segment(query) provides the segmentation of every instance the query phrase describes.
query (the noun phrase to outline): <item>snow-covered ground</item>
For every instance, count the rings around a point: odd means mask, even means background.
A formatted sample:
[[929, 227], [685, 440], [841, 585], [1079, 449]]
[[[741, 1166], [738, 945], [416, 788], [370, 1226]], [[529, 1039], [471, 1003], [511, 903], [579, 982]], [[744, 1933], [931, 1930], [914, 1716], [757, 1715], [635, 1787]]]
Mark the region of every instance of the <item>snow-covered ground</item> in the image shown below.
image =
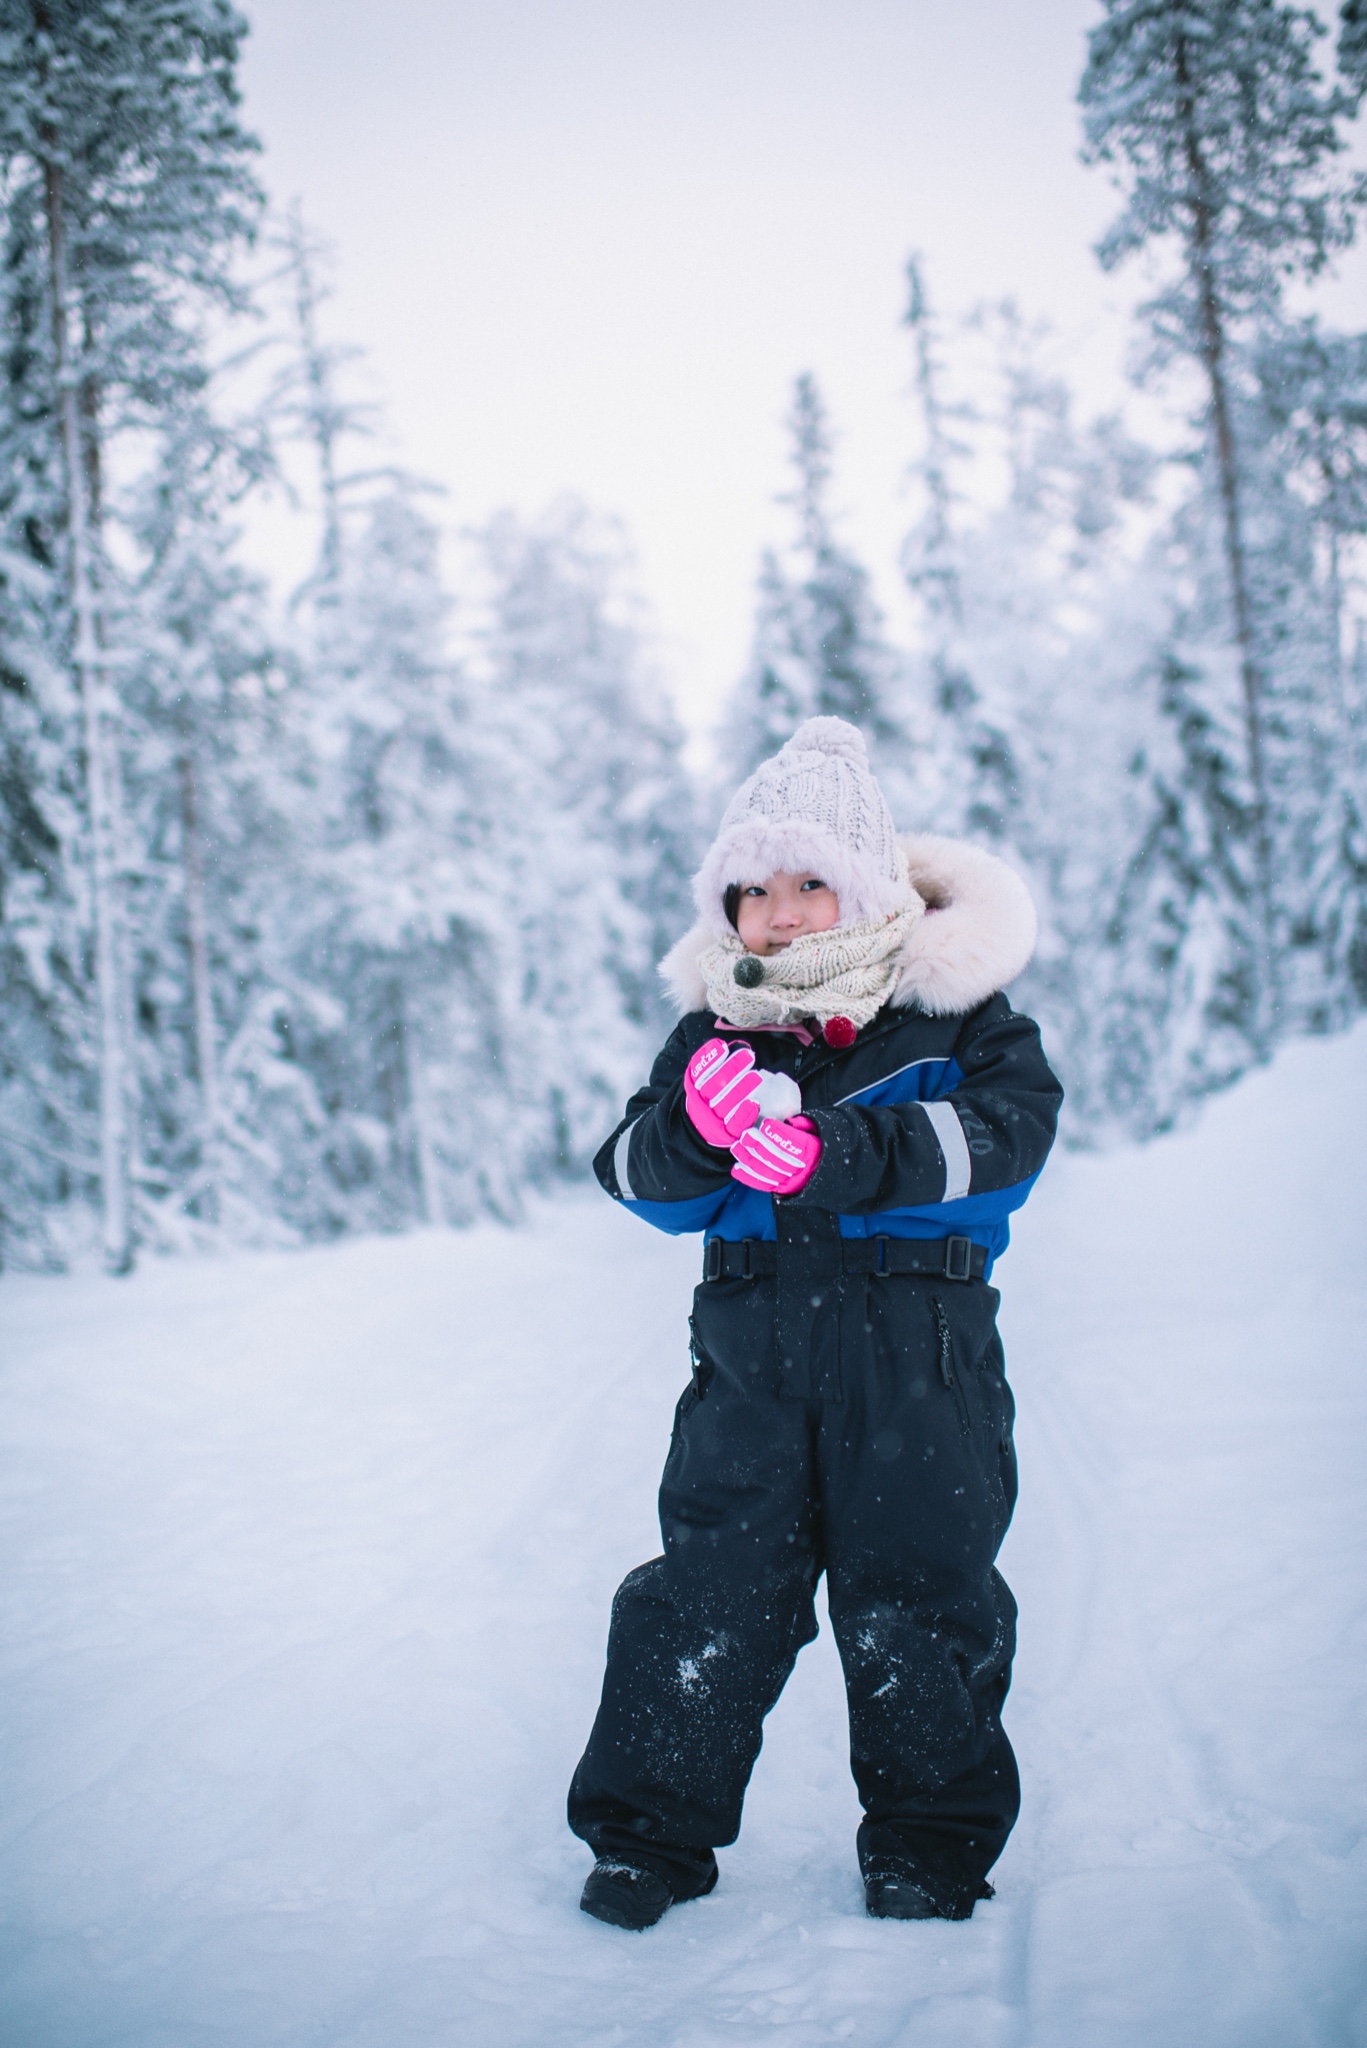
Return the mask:
[[575, 1909], [588, 1857], [563, 1829], [563, 1792], [595, 1705], [610, 1593], [625, 1570], [656, 1551], [652, 1495], [685, 1365], [683, 1327], [697, 1244], [665, 1240], [590, 1195], [544, 1210], [526, 1230], [371, 1241], [303, 1254], [151, 1266], [132, 1280], [0, 1281], [4, 1600], [0, 1623], [0, 1768], [4, 1774], [0, 2038], [7, 2048], [418, 2048], [691, 2048], [836, 2042], [942, 2048], [1278, 2048], [1367, 2042], [1366, 1510], [1367, 1032], [1298, 1047], [1209, 1110], [1196, 1132], [1125, 1156], [1054, 1162], [999, 1269], [1009, 1364], [1020, 1406], [1022, 1505], [1003, 1560], [1023, 1614], [1009, 1725], [1024, 1766], [1025, 1815], [996, 1873], [1000, 1896], [966, 1925], [871, 1924], [861, 1912], [839, 1679], [828, 1631], [805, 1656], [771, 1723], [742, 1834], [715, 1894], [638, 1938], [598, 1926]]

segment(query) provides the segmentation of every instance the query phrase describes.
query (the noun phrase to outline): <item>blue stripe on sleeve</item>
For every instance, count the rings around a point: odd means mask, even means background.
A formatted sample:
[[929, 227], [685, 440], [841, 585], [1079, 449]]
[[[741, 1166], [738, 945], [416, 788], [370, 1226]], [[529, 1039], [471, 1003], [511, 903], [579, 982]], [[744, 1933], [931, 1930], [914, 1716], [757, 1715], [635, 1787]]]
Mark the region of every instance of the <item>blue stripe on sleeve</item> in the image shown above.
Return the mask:
[[853, 1105], [868, 1107], [888, 1106], [904, 1102], [938, 1099], [947, 1094], [965, 1078], [956, 1061], [951, 1057], [925, 1059], [910, 1063], [853, 1094], [838, 1099], [834, 1107]]

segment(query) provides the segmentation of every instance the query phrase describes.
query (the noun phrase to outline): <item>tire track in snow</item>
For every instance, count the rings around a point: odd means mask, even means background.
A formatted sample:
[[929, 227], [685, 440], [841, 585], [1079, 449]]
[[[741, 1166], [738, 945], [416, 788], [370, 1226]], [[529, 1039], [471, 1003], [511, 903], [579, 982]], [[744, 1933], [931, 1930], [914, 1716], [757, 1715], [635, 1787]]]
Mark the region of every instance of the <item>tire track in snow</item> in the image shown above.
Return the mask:
[[[1003, 2030], [1003, 2048], [1030, 2048], [1035, 2028], [1031, 2000], [1038, 1878], [1025, 1875], [1029, 1864], [1040, 1870], [1052, 1835], [1053, 1783], [1035, 1759], [1046, 1755], [1052, 1721], [1048, 1703], [1072, 1694], [1084, 1663], [1100, 1577], [1094, 1534], [1095, 1495], [1080, 1480], [1081, 1463], [1061, 1406], [1061, 1390], [1049, 1355], [1026, 1340], [1023, 1379], [1030, 1391], [1022, 1395], [1016, 1437], [1022, 1456], [1022, 1501], [1010, 1550], [1021, 1549], [1026, 1572], [1016, 1591], [1023, 1598], [1022, 1637], [1028, 1684], [1020, 1689], [1020, 1735], [1024, 1792], [1021, 1820], [1006, 1855], [1023, 1866], [1001, 1965], [1001, 2002], [1010, 2016]], [[1011, 1579], [1011, 1553], [1002, 1560]]]

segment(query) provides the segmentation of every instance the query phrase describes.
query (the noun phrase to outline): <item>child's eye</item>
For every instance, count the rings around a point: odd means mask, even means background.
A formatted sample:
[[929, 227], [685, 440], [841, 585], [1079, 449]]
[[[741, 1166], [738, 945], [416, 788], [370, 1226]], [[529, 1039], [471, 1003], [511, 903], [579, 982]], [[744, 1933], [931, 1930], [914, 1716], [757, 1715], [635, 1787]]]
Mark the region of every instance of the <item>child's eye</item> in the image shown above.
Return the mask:
[[763, 897], [767, 894], [766, 890], [760, 885], [750, 885], [742, 891], [743, 895], [756, 898]]
[[801, 891], [805, 893], [809, 891], [824, 890], [827, 886], [823, 881], [817, 878], [812, 878], [802, 882]]

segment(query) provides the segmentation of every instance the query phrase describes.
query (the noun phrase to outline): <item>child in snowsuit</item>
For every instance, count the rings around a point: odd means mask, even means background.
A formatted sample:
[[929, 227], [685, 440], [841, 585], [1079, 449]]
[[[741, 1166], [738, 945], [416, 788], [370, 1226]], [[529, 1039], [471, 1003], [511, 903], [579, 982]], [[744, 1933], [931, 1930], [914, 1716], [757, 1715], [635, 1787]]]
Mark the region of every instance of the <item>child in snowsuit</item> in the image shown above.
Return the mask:
[[1000, 1718], [1014, 1647], [1015, 1602], [993, 1565], [1015, 1502], [1012, 1410], [988, 1277], [1052, 1144], [1062, 1092], [1043, 1055], [1037, 1028], [1000, 993], [1033, 951], [1036, 919], [1025, 887], [1004, 863], [964, 843], [926, 835], [899, 842], [857, 729], [835, 718], [808, 721], [736, 794], [694, 885], [701, 920], [662, 968], [684, 1015], [595, 1165], [606, 1192], [657, 1228], [705, 1234], [704, 1272], [691, 1315], [693, 1379], [679, 1402], [659, 1499], [664, 1555], [630, 1572], [614, 1601], [602, 1702], [569, 1795], [569, 1823], [597, 1857], [581, 1905], [610, 1924], [641, 1929], [717, 1882], [716, 1847], [734, 1842], [764, 1720], [816, 1626], [812, 1598], [822, 1570], [847, 1686], [853, 1770], [865, 1815], [857, 1839], [868, 1912], [883, 1918], [969, 1917], [1018, 1813], [1019, 1776]]

